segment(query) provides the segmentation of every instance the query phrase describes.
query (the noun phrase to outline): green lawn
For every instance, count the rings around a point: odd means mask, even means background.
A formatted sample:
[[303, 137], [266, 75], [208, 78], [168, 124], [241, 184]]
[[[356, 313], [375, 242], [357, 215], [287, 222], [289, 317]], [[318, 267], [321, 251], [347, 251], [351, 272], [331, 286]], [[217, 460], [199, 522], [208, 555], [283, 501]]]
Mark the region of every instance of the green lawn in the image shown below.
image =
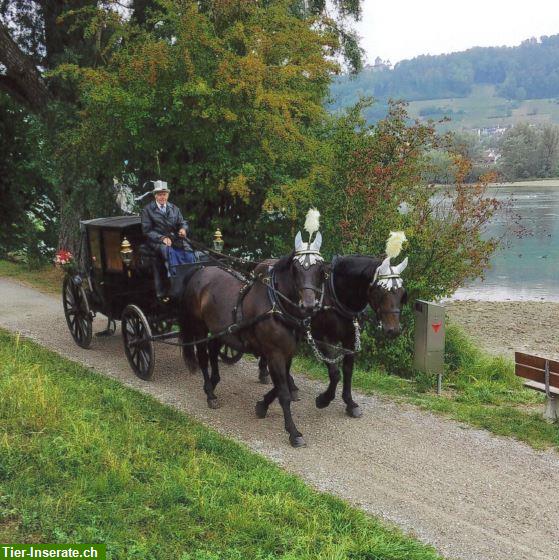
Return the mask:
[[284, 559], [423, 560], [439, 558], [434, 551], [329, 495], [318, 493], [262, 458], [174, 410], [30, 342], [0, 330], [0, 543], [106, 543], [110, 559], [205, 560]]

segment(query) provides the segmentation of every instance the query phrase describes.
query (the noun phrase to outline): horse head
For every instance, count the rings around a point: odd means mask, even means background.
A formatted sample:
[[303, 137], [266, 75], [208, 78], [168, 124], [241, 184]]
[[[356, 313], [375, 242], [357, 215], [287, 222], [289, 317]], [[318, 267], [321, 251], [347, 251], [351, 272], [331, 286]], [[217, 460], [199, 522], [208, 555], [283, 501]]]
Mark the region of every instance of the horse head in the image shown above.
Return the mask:
[[407, 293], [403, 285], [401, 274], [407, 266], [408, 262], [407, 256], [399, 265], [392, 266], [390, 262], [390, 257], [387, 257], [376, 269], [373, 279], [368, 286], [367, 295], [369, 303], [374, 312], [379, 323], [379, 328], [382, 328], [384, 333], [391, 337], [395, 337], [399, 335], [401, 331], [400, 319], [401, 309], [403, 305], [407, 302]]
[[322, 235], [317, 231], [314, 240], [307, 243], [302, 241], [301, 231], [297, 233], [295, 240], [295, 249], [290, 267], [295, 291], [297, 295], [299, 308], [305, 315], [309, 315], [315, 312], [321, 306], [323, 294], [325, 275], [325, 267], [324, 260], [320, 253], [320, 249], [322, 242]]

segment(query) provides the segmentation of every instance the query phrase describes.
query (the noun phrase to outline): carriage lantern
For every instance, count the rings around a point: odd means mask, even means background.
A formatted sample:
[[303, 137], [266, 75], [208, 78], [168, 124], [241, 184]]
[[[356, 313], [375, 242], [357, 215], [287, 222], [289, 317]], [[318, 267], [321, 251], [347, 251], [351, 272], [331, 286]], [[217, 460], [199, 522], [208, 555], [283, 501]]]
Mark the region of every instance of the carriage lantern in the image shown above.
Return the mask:
[[213, 247], [216, 252], [222, 252], [224, 245], [224, 243], [220, 229], [219, 228], [215, 231], [214, 236], [213, 243]]
[[[133, 256], [133, 250], [130, 243], [126, 237], [124, 237], [121, 244], [120, 255], [123, 262], [126, 267], [128, 267], [131, 265]], [[129, 273], [130, 276], [130, 270]]]

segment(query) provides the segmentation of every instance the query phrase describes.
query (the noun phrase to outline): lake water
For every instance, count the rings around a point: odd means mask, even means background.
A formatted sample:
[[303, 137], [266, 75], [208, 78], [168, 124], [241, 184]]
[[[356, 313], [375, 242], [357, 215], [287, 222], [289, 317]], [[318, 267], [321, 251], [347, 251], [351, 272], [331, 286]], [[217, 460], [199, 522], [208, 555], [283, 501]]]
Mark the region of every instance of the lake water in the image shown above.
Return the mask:
[[488, 235], [501, 238], [510, 227], [514, 227], [514, 213], [520, 217], [519, 224], [528, 231], [526, 235], [519, 238], [513, 234], [507, 235], [504, 241], [505, 245], [495, 253], [492, 259], [491, 268], [487, 270], [484, 281], [477, 280], [469, 285], [459, 289], [453, 299], [474, 299], [498, 301], [509, 300], [548, 300], [559, 301], [559, 180], [555, 186], [537, 186], [491, 187], [488, 194], [504, 202], [511, 201], [511, 211], [498, 215], [489, 226]]

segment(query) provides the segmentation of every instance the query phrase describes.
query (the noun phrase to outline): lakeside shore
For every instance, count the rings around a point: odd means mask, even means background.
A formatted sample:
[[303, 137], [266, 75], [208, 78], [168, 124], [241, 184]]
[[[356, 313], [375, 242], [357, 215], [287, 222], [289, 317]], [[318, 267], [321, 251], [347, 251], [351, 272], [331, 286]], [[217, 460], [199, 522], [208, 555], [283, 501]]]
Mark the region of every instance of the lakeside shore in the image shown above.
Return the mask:
[[488, 184], [489, 187], [504, 188], [527, 187], [559, 187], [559, 177], [555, 178], [545, 179], [538, 179], [521, 181], [509, 182], [497, 182]]
[[514, 361], [515, 350], [559, 360], [559, 302], [507, 301], [452, 300], [444, 303], [449, 321], [462, 327], [469, 336], [483, 349], [492, 354], [501, 355]]
[[[488, 183], [488, 188], [559, 188], [559, 177], [556, 178], [528, 180], [511, 182], [496, 182]], [[434, 187], [443, 189], [453, 185], [440, 183], [435, 183]], [[475, 185], [479, 183], [467, 183], [470, 185]]]

